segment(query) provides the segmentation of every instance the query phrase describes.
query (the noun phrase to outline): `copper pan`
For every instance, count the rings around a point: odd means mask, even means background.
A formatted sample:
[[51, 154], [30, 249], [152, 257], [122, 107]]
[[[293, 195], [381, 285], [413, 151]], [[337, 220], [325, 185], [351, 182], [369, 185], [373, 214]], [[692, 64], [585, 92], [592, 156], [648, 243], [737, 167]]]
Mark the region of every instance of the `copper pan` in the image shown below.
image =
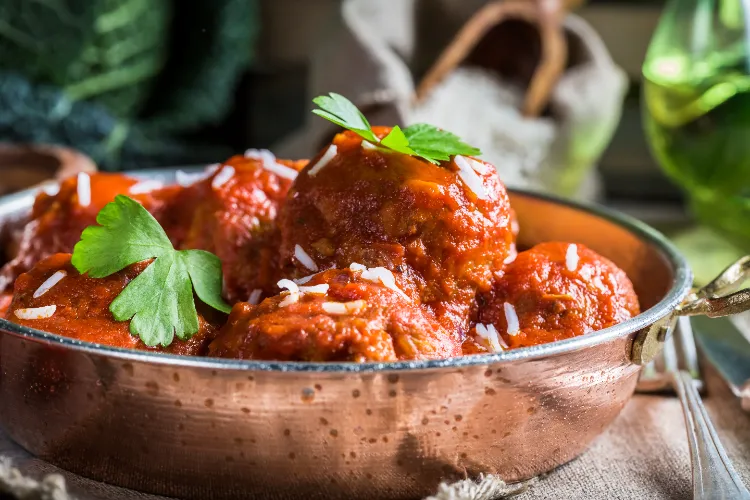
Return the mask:
[[[273, 497], [414, 499], [434, 492], [438, 482], [493, 472], [508, 481], [524, 480], [550, 470], [577, 457], [611, 423], [632, 396], [641, 365], [655, 355], [691, 285], [691, 273], [685, 261], [662, 235], [636, 221], [601, 207], [585, 207], [544, 196], [517, 191], [511, 194], [525, 245], [555, 238], [583, 243], [604, 254], [626, 270], [634, 283], [645, 313], [614, 327], [568, 341], [496, 354], [434, 361], [369, 364], [274, 363], [180, 357], [103, 347], [29, 329], [0, 320], [0, 423], [14, 440], [40, 458], [84, 476], [151, 493], [195, 499]], [[0, 219], [13, 219], [29, 210], [34, 193], [26, 192], [0, 200]], [[146, 172], [148, 177], [173, 177], [174, 171]]]

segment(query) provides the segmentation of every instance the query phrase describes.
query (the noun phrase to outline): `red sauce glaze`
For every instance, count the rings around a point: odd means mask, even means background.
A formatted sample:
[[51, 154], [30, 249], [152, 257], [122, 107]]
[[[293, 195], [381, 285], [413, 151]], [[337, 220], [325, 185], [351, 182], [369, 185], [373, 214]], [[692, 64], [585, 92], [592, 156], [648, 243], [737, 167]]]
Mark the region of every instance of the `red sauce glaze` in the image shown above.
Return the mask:
[[0, 296], [0, 317], [5, 317], [12, 302], [13, 295], [10, 293], [2, 293]]
[[[135, 264], [106, 278], [96, 279], [80, 274], [70, 263], [70, 254], [56, 254], [42, 260], [28, 272], [19, 276], [15, 283], [13, 300], [5, 316], [9, 320], [18, 324], [72, 338], [116, 347], [167, 352], [175, 354], [194, 355], [204, 354], [208, 343], [213, 339], [217, 330], [216, 317], [210, 316], [208, 322], [204, 314], [213, 314], [198, 301], [200, 330], [186, 342], [177, 338], [167, 347], [149, 347], [129, 332], [129, 321], [121, 322], [116, 321], [109, 310], [110, 304], [132, 279], [147, 267], [148, 261]], [[19, 309], [42, 307], [56, 305], [55, 313], [50, 318], [38, 319], [21, 319], [14, 312]], [[66, 271], [66, 276], [48, 291], [37, 298], [32, 295], [45, 281], [57, 271]]]
[[[355, 262], [371, 267], [382, 266], [394, 272], [399, 285], [408, 294], [431, 309], [444, 327], [462, 339], [476, 310], [476, 291], [487, 291], [511, 250], [513, 236], [510, 226], [510, 205], [505, 189], [492, 166], [479, 162], [481, 183], [488, 194], [487, 199], [481, 199], [460, 179], [455, 161], [434, 165], [417, 157], [363, 148], [361, 137], [347, 131], [333, 138], [338, 153], [315, 174], [310, 173], [325, 152], [320, 153], [299, 175], [280, 214], [282, 276], [300, 277], [312, 272], [295, 257], [295, 246], [299, 244], [321, 270], [332, 267], [343, 268]], [[382, 138], [390, 129], [376, 126], [375, 131]]]
[[[222, 260], [224, 279], [224, 297], [231, 303], [247, 299], [254, 289], [260, 289], [266, 294], [273, 293], [278, 258], [279, 232], [276, 223], [277, 213], [293, 181], [264, 169], [261, 161], [237, 155], [227, 160], [213, 175], [182, 190], [169, 212], [169, 219], [164, 223], [165, 229], [178, 249], [202, 249], [216, 254]], [[234, 174], [223, 183], [213, 181], [221, 174], [226, 165], [234, 168]], [[307, 162], [279, 160], [276, 162], [297, 171], [301, 170]]]
[[[210, 356], [246, 359], [297, 361], [337, 361], [368, 362], [423, 359], [437, 359], [461, 355], [460, 346], [446, 330], [442, 328], [429, 311], [407, 300], [395, 291], [378, 284], [366, 281], [348, 270], [328, 270], [317, 275], [303, 286], [329, 284], [327, 295], [305, 293], [300, 295], [299, 301], [282, 307], [280, 303], [288, 297], [286, 293], [266, 299], [258, 306], [242, 303], [235, 305], [227, 323], [209, 349]], [[333, 314], [323, 308], [325, 303], [348, 303], [357, 301], [365, 302], [346, 314]]]
[[170, 187], [148, 193], [138, 194], [128, 193], [131, 187], [138, 184], [138, 180], [121, 174], [105, 173], [90, 174], [91, 199], [89, 206], [81, 206], [78, 197], [78, 177], [74, 176], [62, 181], [58, 194], [50, 195], [43, 192], [38, 195], [33, 208], [30, 222], [26, 225], [17, 242], [15, 255], [0, 271], [0, 291], [9, 289], [18, 275], [29, 270], [40, 260], [55, 253], [70, 253], [86, 227], [95, 224], [98, 212], [118, 194], [125, 194], [138, 201], [160, 221], [172, 197], [178, 192], [178, 187]]
[[[631, 282], [623, 271], [610, 261], [582, 245], [576, 245], [577, 262], [573, 258], [570, 263], [575, 263], [574, 270], [569, 269], [566, 257], [570, 244], [559, 242], [546, 242], [520, 253], [514, 262], [507, 266], [503, 275], [491, 292], [484, 299], [486, 306], [480, 311], [479, 322], [485, 324], [493, 324], [509, 347], [514, 348], [536, 345], [574, 337], [605, 328], [627, 320], [639, 313], [639, 303]], [[508, 335], [508, 325], [504, 308], [505, 302], [513, 305], [519, 321], [520, 331], [514, 335]], [[464, 343], [464, 352], [468, 354], [487, 351], [475, 336]]]

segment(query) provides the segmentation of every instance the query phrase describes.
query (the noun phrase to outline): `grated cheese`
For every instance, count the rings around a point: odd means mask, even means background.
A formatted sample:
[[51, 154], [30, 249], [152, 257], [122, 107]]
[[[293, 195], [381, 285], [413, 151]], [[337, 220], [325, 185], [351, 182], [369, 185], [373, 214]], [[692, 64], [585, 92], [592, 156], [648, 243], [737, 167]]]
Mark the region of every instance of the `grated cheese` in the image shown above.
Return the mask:
[[245, 151], [245, 157], [260, 160], [264, 169], [279, 176], [280, 177], [292, 180], [296, 179], [298, 172], [294, 169], [278, 163], [274, 154], [268, 150], [264, 149], [249, 149]]
[[354, 272], [361, 272], [362, 279], [376, 283], [381, 283], [386, 287], [396, 292], [406, 299], [410, 300], [409, 296], [404, 293], [397, 285], [393, 273], [389, 270], [383, 267], [369, 268], [361, 264], [355, 263], [350, 264], [350, 269]]
[[308, 172], [308, 176], [312, 177], [314, 176], [327, 165], [328, 165], [333, 158], [337, 155], [337, 146], [332, 144], [327, 148], [327, 149], [320, 159]]
[[81, 207], [86, 207], [90, 206], [91, 202], [91, 182], [89, 174], [84, 172], [80, 172], [77, 177], [77, 192], [78, 202]]
[[510, 264], [515, 261], [518, 255], [518, 253], [515, 244], [512, 244], [511, 249], [509, 256], [504, 259], [503, 263], [507, 265]]
[[160, 181], [154, 179], [142, 181], [134, 185], [129, 188], [129, 192], [132, 194], [144, 194], [163, 187], [163, 183]]
[[218, 189], [232, 179], [235, 173], [234, 167], [226, 165], [215, 175], [212, 181], [212, 189]]
[[493, 324], [486, 325], [479, 323], [475, 328], [477, 335], [488, 343], [490, 348], [494, 352], [501, 352], [509, 347], [502, 338]]
[[343, 303], [337, 302], [324, 302], [322, 305], [323, 310], [328, 314], [339, 315], [354, 314], [359, 312], [367, 306], [366, 300], [357, 300]]
[[483, 184], [482, 180], [466, 158], [462, 156], [458, 155], [454, 157], [454, 162], [459, 168], [458, 174], [466, 186], [480, 199], [487, 199], [489, 195]]
[[566, 254], [566, 266], [569, 271], [573, 272], [577, 269], [579, 261], [579, 256], [577, 252], [577, 244], [570, 244], [567, 249]]
[[299, 287], [300, 294], [301, 293], [326, 295], [330, 286], [327, 284], [319, 284], [319, 285]]
[[296, 258], [303, 266], [312, 271], [318, 271], [319, 269], [317, 265], [311, 257], [305, 251], [298, 243], [295, 247], [294, 254]]
[[39, 286], [39, 288], [33, 293], [33, 298], [38, 298], [46, 293], [50, 289], [62, 280], [67, 274], [67, 272], [63, 270], [59, 270], [53, 274]]
[[191, 173], [180, 170], [176, 171], [175, 178], [177, 184], [183, 187], [188, 187], [209, 177], [215, 172], [219, 165], [217, 163], [206, 168], [206, 171]]
[[257, 305], [260, 301], [260, 299], [262, 295], [262, 290], [260, 289], [254, 289], [250, 294], [248, 299], [248, 303], [253, 305]]
[[512, 336], [514, 336], [520, 333], [520, 328], [519, 319], [517, 315], [516, 311], [513, 305], [509, 303], [505, 302], [503, 305], [507, 326], [507, 333]]
[[44, 319], [52, 317], [56, 310], [56, 305], [49, 305], [51, 306], [46, 306], [34, 308], [28, 308], [18, 309], [13, 312], [18, 318], [27, 320], [40, 319]]

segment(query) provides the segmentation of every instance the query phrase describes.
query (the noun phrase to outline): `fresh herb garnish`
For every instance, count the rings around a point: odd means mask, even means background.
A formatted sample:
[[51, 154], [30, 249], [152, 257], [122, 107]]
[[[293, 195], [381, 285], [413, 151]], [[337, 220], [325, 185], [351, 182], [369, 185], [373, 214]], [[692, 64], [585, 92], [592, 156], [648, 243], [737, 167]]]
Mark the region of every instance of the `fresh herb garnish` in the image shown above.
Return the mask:
[[481, 151], [463, 142], [460, 138], [453, 134], [428, 124], [415, 124], [403, 129], [397, 126], [393, 127], [389, 134], [381, 140], [374, 133], [368, 121], [356, 106], [343, 96], [331, 92], [328, 96], [320, 96], [312, 100], [322, 109], [313, 109], [313, 113], [358, 134], [365, 140], [385, 148], [404, 154], [420, 157], [434, 164], [447, 160], [456, 155], [480, 155]]
[[119, 271], [132, 264], [150, 259], [155, 259], [134, 279], [130, 282], [111, 304], [109, 309], [117, 321], [130, 321], [130, 332], [150, 346], [171, 344], [176, 334], [179, 339], [188, 339], [200, 329], [193, 294], [193, 290], [202, 301], [217, 310], [229, 313], [230, 307], [221, 297], [222, 281], [221, 262], [214, 254], [200, 250], [175, 250], [163, 229], [156, 220], [141, 204], [126, 196], [119, 195], [98, 213], [96, 221], [99, 225], [86, 227], [74, 249], [71, 262], [77, 270], [94, 278], [103, 278]]

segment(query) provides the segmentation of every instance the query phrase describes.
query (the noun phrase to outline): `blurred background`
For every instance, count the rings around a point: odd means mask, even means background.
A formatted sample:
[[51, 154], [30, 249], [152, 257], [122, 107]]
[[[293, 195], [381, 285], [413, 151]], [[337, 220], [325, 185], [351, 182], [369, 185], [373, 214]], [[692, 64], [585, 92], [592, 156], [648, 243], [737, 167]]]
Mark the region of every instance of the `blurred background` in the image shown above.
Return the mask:
[[[708, 178], [682, 177], [665, 143], [676, 139], [653, 123], [672, 123], [687, 104], [701, 108], [699, 135], [681, 139], [687, 145], [727, 131], [701, 117], [711, 110], [692, 93], [677, 105], [672, 92], [685, 93], [685, 80], [663, 86], [653, 74], [644, 86], [644, 65], [648, 52], [657, 69], [675, 72], [675, 53], [690, 63], [689, 80], [699, 86], [710, 80], [693, 62], [707, 63], [706, 54], [723, 52], [739, 40], [743, 50], [734, 59], [711, 66], [713, 75], [730, 66], [744, 75], [748, 74], [744, 0], [550, 0], [508, 0], [499, 3], [480, 0], [137, 0], [0, 0], [0, 142], [9, 145], [63, 145], [88, 155], [101, 171], [214, 163], [249, 148], [270, 148], [279, 156], [312, 157], [332, 132], [310, 115], [312, 96], [335, 90], [352, 99], [374, 123], [389, 124], [428, 121], [451, 130], [481, 147], [509, 185], [546, 191], [586, 201], [598, 201], [629, 212], [667, 231], [692, 258], [702, 279], [747, 249], [749, 237], [745, 237], [745, 177], [733, 177], [720, 188]], [[722, 106], [740, 90], [738, 80], [720, 79], [726, 96], [710, 106]], [[724, 207], [722, 224], [710, 210], [715, 200], [738, 196], [738, 205]], [[743, 115], [731, 122], [738, 142], [746, 142]], [[451, 48], [464, 55], [452, 64], [439, 64]], [[659, 29], [663, 39], [686, 41], [682, 46], [655, 45]], [[707, 185], [714, 191], [699, 207], [696, 202]], [[5, 161], [0, 167], [8, 174], [19, 167]], [[467, 23], [480, 30], [460, 36]]]

